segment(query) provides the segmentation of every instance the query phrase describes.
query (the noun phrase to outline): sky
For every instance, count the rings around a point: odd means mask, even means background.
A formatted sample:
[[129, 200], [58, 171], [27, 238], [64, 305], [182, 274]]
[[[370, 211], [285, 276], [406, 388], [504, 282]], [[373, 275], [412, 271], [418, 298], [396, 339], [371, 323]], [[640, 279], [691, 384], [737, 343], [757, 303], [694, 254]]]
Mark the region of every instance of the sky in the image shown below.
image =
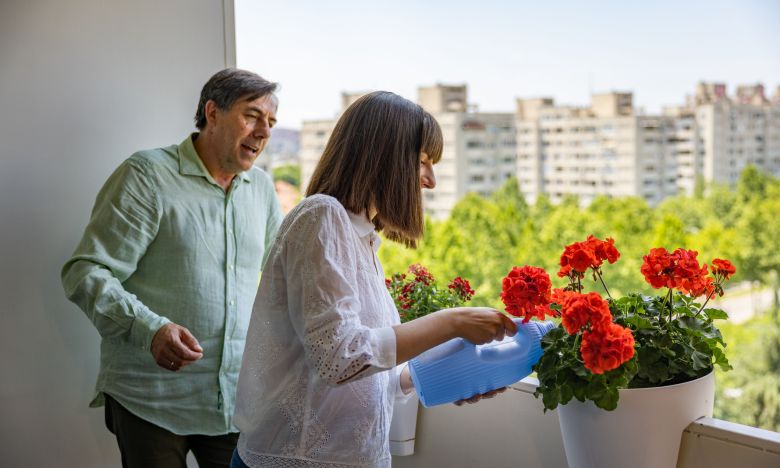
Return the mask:
[[303, 120], [332, 119], [340, 110], [342, 91], [390, 90], [415, 101], [418, 87], [436, 84], [468, 84], [469, 102], [477, 104], [480, 111], [513, 112], [516, 98], [550, 96], [559, 104], [587, 106], [591, 92], [633, 91], [635, 105], [650, 113], [659, 112], [663, 106], [682, 104], [700, 80], [724, 82], [732, 94], [738, 84], [763, 83], [770, 96], [780, 84], [780, 0], [698, 1], [579, 1], [417, 0], [374, 1], [370, 0], [286, 1], [235, 0], [237, 64], [280, 84], [278, 127], [300, 128]]

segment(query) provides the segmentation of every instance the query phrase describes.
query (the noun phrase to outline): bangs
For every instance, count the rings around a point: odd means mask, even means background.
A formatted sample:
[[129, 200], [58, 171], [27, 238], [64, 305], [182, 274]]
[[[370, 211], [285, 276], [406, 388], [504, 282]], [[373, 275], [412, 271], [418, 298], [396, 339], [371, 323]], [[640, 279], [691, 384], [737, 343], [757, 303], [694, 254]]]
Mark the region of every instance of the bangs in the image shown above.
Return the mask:
[[425, 152], [434, 164], [439, 162], [441, 158], [443, 149], [443, 138], [441, 129], [437, 121], [427, 112], [425, 112], [423, 120], [421, 152]]

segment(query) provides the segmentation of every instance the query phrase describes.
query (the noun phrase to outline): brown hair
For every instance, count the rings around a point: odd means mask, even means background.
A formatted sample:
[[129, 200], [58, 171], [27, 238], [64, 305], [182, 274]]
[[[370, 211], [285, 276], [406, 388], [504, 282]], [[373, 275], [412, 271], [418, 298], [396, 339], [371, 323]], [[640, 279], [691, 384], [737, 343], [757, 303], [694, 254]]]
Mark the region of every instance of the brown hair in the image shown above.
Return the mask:
[[348, 108], [338, 121], [331, 135], [306, 191], [307, 196], [320, 193], [333, 196], [347, 209], [355, 213], [368, 212], [372, 205], [377, 209], [377, 216], [372, 220], [378, 231], [384, 230], [385, 237], [414, 248], [423, 233], [424, 223], [420, 182], [420, 152], [426, 152], [433, 163], [440, 161], [443, 146], [441, 129], [435, 119], [418, 105], [393, 93], [378, 91], [362, 96]]
[[196, 127], [202, 131], [206, 127], [205, 106], [209, 100], [213, 100], [219, 109], [225, 111], [230, 109], [237, 100], [251, 101], [274, 92], [278, 87], [277, 83], [273, 83], [250, 71], [232, 68], [226, 68], [213, 75], [202, 88], [201, 94], [194, 118]]

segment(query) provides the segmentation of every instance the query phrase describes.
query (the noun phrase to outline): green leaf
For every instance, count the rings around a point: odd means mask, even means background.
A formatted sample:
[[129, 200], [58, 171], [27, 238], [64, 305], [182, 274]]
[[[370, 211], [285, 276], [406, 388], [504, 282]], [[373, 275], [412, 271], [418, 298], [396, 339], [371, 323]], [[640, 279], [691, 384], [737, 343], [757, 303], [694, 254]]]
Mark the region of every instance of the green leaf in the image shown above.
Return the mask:
[[712, 361], [710, 356], [706, 354], [699, 351], [695, 351], [692, 355], [693, 365], [693, 370], [698, 370], [707, 369], [711, 367], [711, 363]]
[[558, 387], [554, 387], [546, 390], [543, 394], [543, 403], [546, 409], [552, 410], [556, 408], [560, 401], [560, 392]]
[[654, 328], [652, 322], [648, 319], [639, 315], [632, 315], [624, 319], [625, 323], [632, 326], [632, 328], [638, 330]]
[[610, 411], [614, 410], [617, 406], [619, 397], [619, 391], [615, 388], [608, 388], [600, 398], [594, 401], [597, 407], [601, 408], [605, 410]]
[[715, 363], [717, 365], [724, 371], [731, 370], [732, 368], [724, 352], [720, 348], [716, 347], [712, 349], [712, 351]]
[[593, 380], [588, 384], [585, 390], [587, 398], [591, 400], [596, 401], [602, 398], [604, 394], [607, 390], [603, 377], [599, 376], [594, 376]]
[[586, 387], [581, 380], [576, 385], [572, 386], [573, 394], [578, 401], [583, 402], [586, 400]]
[[698, 318], [690, 317], [680, 317], [676, 322], [680, 328], [693, 330], [698, 331], [704, 331], [705, 327], [704, 322]]
[[560, 388], [560, 400], [561, 404], [565, 404], [569, 402], [572, 398], [574, 394], [573, 388], [568, 384], [562, 384]]
[[572, 367], [572, 369], [577, 376], [585, 378], [589, 376], [591, 373], [588, 369], [584, 367], [585, 366], [581, 363], [577, 365]]
[[710, 320], [727, 319], [729, 315], [725, 311], [718, 309], [711, 308], [703, 309], [703, 312]]

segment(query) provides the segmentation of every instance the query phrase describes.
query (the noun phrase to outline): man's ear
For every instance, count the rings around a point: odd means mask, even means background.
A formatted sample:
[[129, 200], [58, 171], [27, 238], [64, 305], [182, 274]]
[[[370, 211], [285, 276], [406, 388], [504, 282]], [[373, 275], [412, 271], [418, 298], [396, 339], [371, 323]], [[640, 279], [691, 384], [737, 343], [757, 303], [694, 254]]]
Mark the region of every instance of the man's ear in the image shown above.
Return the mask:
[[212, 125], [216, 125], [215, 124], [219, 110], [217, 104], [212, 100], [208, 100], [204, 107], [204, 113], [206, 120], [206, 126]]

